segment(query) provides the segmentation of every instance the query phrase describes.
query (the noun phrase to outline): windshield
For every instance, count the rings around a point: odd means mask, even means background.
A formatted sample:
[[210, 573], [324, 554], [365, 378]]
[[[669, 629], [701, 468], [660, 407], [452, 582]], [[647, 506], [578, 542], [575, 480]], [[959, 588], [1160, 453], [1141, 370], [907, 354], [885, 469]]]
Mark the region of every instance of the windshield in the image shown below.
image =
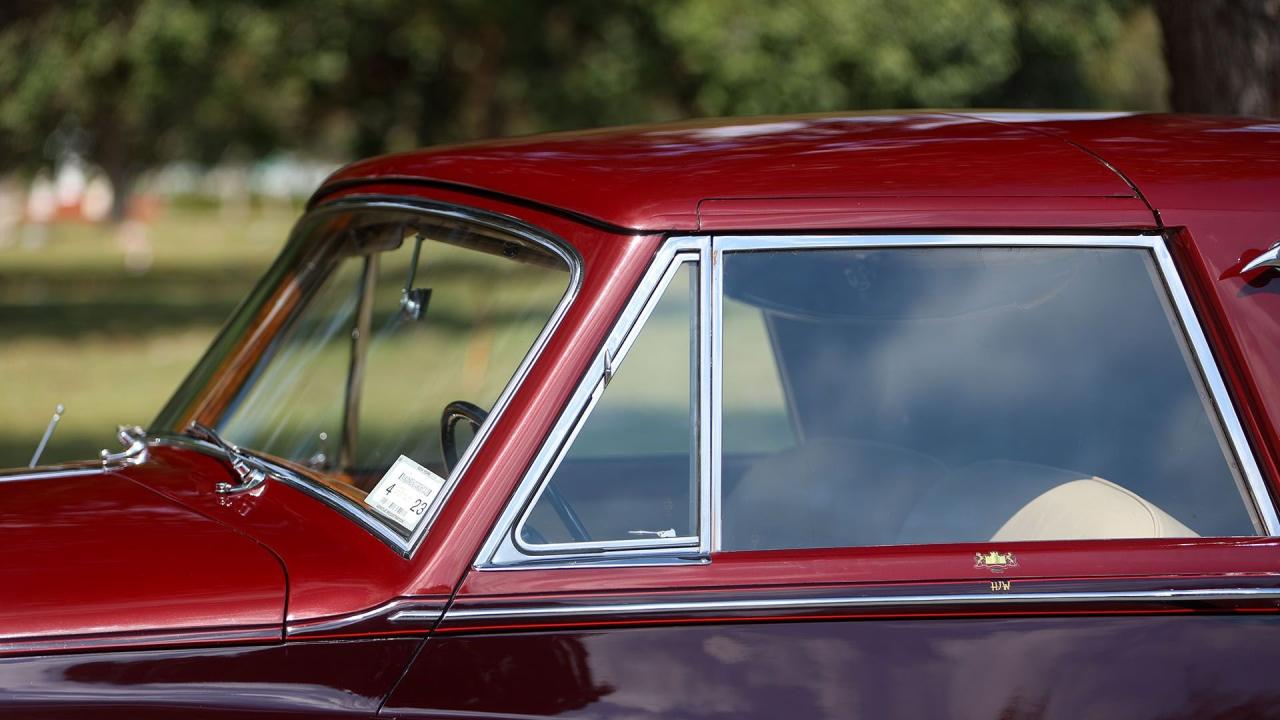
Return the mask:
[[[344, 495], [380, 511], [402, 535], [412, 532], [416, 518], [405, 520], [367, 496], [392, 468], [412, 467], [419, 481], [443, 483], [547, 324], [570, 285], [570, 269], [563, 255], [522, 235], [474, 223], [399, 210], [367, 209], [328, 214], [301, 228], [267, 279], [241, 310], [186, 385], [157, 421], [158, 429], [178, 433], [193, 419], [211, 426], [229, 442], [312, 471]], [[426, 502], [417, 495], [403, 500]]]

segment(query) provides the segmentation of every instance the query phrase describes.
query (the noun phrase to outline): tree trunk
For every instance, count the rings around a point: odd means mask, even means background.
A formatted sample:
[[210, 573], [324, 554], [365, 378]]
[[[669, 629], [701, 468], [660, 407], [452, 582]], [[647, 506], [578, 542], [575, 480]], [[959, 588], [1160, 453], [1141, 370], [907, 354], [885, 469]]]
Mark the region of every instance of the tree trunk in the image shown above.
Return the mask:
[[136, 179], [131, 169], [116, 167], [106, 167], [105, 171], [112, 186], [112, 201], [108, 221], [116, 226], [127, 219]]
[[1280, 0], [1157, 0], [1156, 7], [1164, 32], [1164, 52], [1171, 79], [1171, 105], [1174, 111], [1265, 116], [1280, 116]]

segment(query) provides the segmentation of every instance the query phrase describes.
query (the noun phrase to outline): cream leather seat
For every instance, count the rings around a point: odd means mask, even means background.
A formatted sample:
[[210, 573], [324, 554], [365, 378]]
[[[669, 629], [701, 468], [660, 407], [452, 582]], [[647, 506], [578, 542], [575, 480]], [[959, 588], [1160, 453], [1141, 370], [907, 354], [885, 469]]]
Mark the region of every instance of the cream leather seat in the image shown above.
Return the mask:
[[1198, 537], [1196, 533], [1152, 503], [1115, 483], [1079, 471], [1010, 460], [990, 460], [970, 464], [953, 472], [944, 480], [927, 491], [909, 514], [896, 541], [900, 544], [1034, 540], [1180, 537]]
[[1058, 485], [1040, 495], [1017, 511], [992, 537], [993, 541], [1072, 539], [1159, 538], [1200, 537], [1195, 532], [1150, 502], [1126, 489], [1102, 478], [1088, 477]]

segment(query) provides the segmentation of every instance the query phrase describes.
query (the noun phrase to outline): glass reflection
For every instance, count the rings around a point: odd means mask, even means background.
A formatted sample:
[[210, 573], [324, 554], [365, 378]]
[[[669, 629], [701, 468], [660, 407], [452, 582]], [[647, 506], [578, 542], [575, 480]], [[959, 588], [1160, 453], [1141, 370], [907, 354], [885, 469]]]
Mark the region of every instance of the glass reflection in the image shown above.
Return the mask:
[[[725, 266], [726, 298], [753, 307], [768, 328], [768, 349], [733, 345], [743, 313], [726, 313], [724, 360], [724, 513], [726, 549], [1109, 537], [1256, 535], [1221, 433], [1170, 309], [1153, 260], [1145, 250], [1125, 248], [1005, 248], [851, 249], [729, 253]], [[740, 411], [759, 390], [756, 385], [737, 381], [759, 363], [782, 374], [794, 447], [771, 453], [732, 452], [741, 433], [757, 432], [758, 419]]]

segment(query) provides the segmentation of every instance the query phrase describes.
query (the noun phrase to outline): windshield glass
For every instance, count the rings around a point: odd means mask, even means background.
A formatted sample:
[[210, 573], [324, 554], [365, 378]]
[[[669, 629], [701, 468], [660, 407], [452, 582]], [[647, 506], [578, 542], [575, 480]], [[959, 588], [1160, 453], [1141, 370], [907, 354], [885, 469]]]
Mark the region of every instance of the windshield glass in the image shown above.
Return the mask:
[[[442, 479], [447, 477], [482, 423], [553, 315], [570, 284], [569, 266], [561, 254], [516, 234], [473, 223], [408, 212], [370, 209], [332, 214], [300, 230], [264, 284], [240, 312], [187, 384], [199, 384], [201, 393], [184, 388], [157, 422], [163, 430], [180, 431], [192, 419], [208, 424], [232, 443], [316, 472], [335, 489], [360, 502], [402, 456]], [[414, 523], [390, 523], [406, 535]], [[449, 423], [455, 432], [441, 436]]]

